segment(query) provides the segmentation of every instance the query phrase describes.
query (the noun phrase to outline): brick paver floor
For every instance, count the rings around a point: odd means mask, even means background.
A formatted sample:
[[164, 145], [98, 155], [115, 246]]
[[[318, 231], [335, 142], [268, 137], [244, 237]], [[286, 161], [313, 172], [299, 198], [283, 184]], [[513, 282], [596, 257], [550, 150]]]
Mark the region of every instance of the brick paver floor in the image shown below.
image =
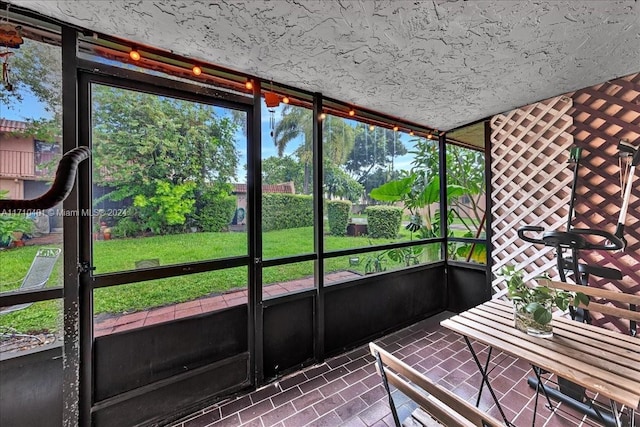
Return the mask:
[[[253, 392], [227, 399], [189, 416], [174, 424], [173, 427], [218, 427], [241, 426], [270, 427], [334, 426], [363, 427], [368, 426], [385, 427], [394, 425], [386, 394], [375, 371], [374, 358], [369, 354], [367, 345], [356, 349], [281, 379]], [[480, 376], [463, 339], [458, 335], [439, 326], [439, 321], [449, 315], [443, 314], [418, 323], [378, 340], [379, 344], [430, 378], [474, 404], [477, 398]], [[527, 384], [527, 377], [532, 375], [528, 364], [518, 359], [504, 354], [497, 354], [492, 360], [490, 377], [493, 386], [507, 415], [516, 426], [531, 426], [535, 393]], [[590, 420], [585, 420], [574, 411], [561, 404], [555, 414], [545, 407], [541, 396], [538, 405], [536, 427], [590, 426], [599, 424]], [[410, 415], [416, 405], [394, 390], [394, 398], [401, 420]], [[499, 419], [499, 414], [490, 394], [484, 391], [479, 407]], [[487, 352], [485, 345], [473, 343], [484, 361]]]

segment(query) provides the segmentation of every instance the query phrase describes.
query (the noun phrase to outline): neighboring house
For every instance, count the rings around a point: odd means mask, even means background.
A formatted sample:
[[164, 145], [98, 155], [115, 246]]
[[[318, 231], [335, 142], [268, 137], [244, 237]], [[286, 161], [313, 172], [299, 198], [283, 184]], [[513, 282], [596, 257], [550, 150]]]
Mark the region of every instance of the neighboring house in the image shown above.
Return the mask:
[[0, 189], [9, 191], [8, 198], [19, 199], [30, 199], [38, 196], [49, 188], [48, 184], [52, 180], [55, 169], [50, 167], [52, 163], [60, 157], [59, 150], [59, 144], [39, 141], [32, 137], [21, 135], [27, 128], [27, 122], [0, 119]]
[[[233, 184], [233, 189], [232, 194], [236, 195], [237, 199], [237, 203], [236, 212], [232, 221], [232, 226], [242, 226], [246, 225], [247, 192], [247, 184]], [[274, 193], [295, 194], [294, 182], [285, 182], [287, 183], [275, 184], [262, 184], [262, 193]]]
[[[55, 166], [60, 156], [60, 144], [40, 141], [31, 136], [22, 134], [27, 128], [27, 122], [10, 120], [0, 118], [0, 190], [8, 191], [8, 198], [15, 199], [31, 199], [39, 196], [48, 190], [55, 172]], [[61, 219], [52, 219], [51, 228], [61, 227]]]

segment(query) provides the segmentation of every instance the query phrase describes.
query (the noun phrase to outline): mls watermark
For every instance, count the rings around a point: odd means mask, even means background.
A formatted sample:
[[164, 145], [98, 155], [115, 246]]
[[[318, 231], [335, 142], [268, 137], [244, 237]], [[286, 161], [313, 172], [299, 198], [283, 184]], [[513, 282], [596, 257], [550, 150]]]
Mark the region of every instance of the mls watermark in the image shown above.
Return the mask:
[[60, 209], [50, 208], [52, 209], [12, 209], [0, 210], [0, 214], [5, 215], [47, 216], [64, 217], [126, 217], [129, 213], [129, 209], [125, 208], [103, 209], [82, 209], [78, 210]]

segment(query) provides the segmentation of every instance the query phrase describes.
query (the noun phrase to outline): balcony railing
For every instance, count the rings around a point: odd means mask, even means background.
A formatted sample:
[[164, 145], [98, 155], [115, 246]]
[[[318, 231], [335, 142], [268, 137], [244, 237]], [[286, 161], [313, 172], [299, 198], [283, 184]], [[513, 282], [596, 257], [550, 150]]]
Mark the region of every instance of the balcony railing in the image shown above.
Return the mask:
[[42, 179], [53, 178], [57, 161], [61, 158], [60, 154], [47, 152], [32, 152], [8, 150], [0, 150], [0, 178], [38, 178]]

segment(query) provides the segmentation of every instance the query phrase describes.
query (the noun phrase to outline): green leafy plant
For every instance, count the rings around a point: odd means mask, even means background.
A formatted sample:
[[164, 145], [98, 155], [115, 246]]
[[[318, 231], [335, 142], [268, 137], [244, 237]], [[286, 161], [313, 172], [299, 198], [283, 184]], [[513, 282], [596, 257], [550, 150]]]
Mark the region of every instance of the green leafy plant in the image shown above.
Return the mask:
[[15, 233], [30, 233], [33, 231], [34, 225], [33, 221], [22, 215], [6, 214], [0, 214], [0, 245], [7, 245], [16, 239]]
[[393, 261], [397, 263], [402, 263], [408, 267], [414, 265], [419, 265], [421, 256], [424, 252], [424, 247], [418, 246], [400, 248], [389, 250], [387, 254], [389, 258]]
[[554, 306], [563, 311], [571, 305], [577, 306], [581, 303], [585, 305], [589, 305], [589, 297], [580, 292], [571, 292], [557, 289], [542, 285], [538, 285], [530, 286], [523, 280], [524, 274], [523, 270], [517, 269], [514, 266], [510, 265], [502, 268], [500, 277], [504, 278], [507, 284], [508, 294], [509, 298], [513, 301], [516, 308], [532, 315], [535, 322], [541, 325], [545, 325], [551, 322], [552, 318], [552, 311]]
[[[115, 237], [122, 238], [134, 237], [141, 234], [145, 230], [136, 212], [135, 208], [128, 208], [129, 216], [120, 218], [112, 228], [112, 232]], [[94, 232], [98, 232], [100, 228], [100, 224], [96, 222]]]
[[365, 212], [367, 216], [368, 230], [368, 235], [373, 238], [388, 238], [392, 239], [397, 237], [401, 225], [403, 208], [392, 206], [370, 206], [366, 208]]
[[191, 227], [196, 227], [205, 232], [218, 232], [227, 230], [229, 225], [233, 218], [237, 205], [237, 198], [230, 195], [231, 191], [231, 185], [227, 184], [217, 184], [208, 186], [197, 194], [195, 214], [188, 217], [187, 225]]
[[386, 271], [385, 262], [385, 258], [387, 255], [387, 251], [383, 251], [372, 255], [368, 255], [366, 258], [364, 267], [365, 269], [365, 274], [379, 273]]
[[[13, 241], [16, 240], [14, 233], [26, 233], [28, 234], [32, 232], [34, 228], [34, 222], [23, 215], [4, 213], [0, 213], [0, 246], [6, 246]], [[0, 199], [6, 198], [8, 194], [8, 190], [0, 190]]]
[[[431, 212], [432, 207], [440, 200], [440, 177], [434, 176], [425, 181], [425, 176], [415, 173], [410, 176], [386, 183], [372, 190], [369, 195], [373, 199], [385, 202], [402, 202], [410, 213], [410, 222], [406, 228], [413, 232], [420, 230], [421, 238], [440, 237], [439, 222], [439, 211]], [[447, 198], [453, 198], [464, 194], [464, 188], [456, 185], [447, 185]]]
[[185, 223], [187, 214], [191, 213], [195, 202], [189, 195], [195, 187], [195, 183], [190, 182], [182, 184], [173, 185], [168, 182], [159, 180], [155, 182], [155, 190], [153, 195], [149, 197], [143, 194], [134, 196], [134, 206], [141, 209], [142, 217], [146, 219], [146, 226], [156, 233], [161, 233], [171, 231], [171, 226], [182, 225]]
[[262, 222], [263, 232], [294, 228], [313, 226], [313, 200], [312, 196], [294, 194], [272, 193], [264, 193], [262, 196]]
[[341, 236], [345, 235], [352, 203], [347, 200], [330, 200], [326, 202], [327, 206], [327, 210], [328, 222], [331, 234], [335, 236]]

